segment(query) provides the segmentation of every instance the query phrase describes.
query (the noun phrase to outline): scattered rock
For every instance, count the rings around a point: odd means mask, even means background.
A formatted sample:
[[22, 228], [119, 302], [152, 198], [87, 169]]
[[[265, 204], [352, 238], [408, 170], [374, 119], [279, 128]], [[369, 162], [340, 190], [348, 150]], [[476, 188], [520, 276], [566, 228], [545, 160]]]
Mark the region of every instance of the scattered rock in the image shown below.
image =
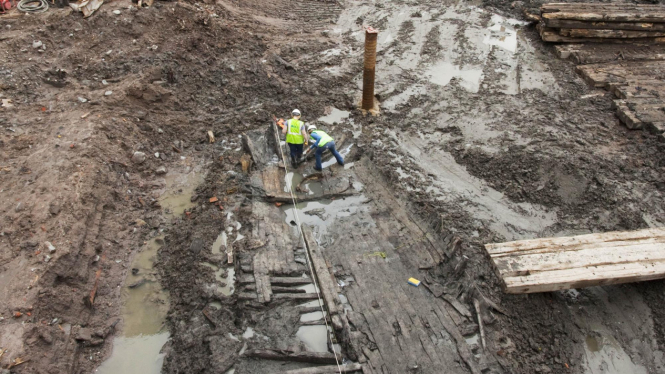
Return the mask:
[[48, 344], [52, 344], [53, 340], [52, 334], [48, 330], [44, 330], [42, 331], [41, 331], [39, 336], [42, 340]]
[[135, 163], [140, 164], [146, 161], [146, 157], [145, 153], [136, 151], [132, 156], [132, 161]]
[[60, 207], [57, 203], [52, 202], [49, 207], [49, 212], [53, 215], [57, 215], [60, 211], [61, 208]]
[[105, 91], [104, 96], [109, 96], [113, 94], [113, 92], [109, 90], [107, 91]]
[[160, 166], [162, 167], [157, 168], [155, 172], [158, 175], [162, 175], [167, 173], [167, 171], [165, 167], [164, 166]]
[[142, 110], [139, 110], [134, 113], [134, 115], [135, 117], [141, 120], [145, 119], [147, 116], [147, 112]]
[[80, 328], [77, 333], [75, 339], [78, 341], [90, 341], [92, 338], [92, 333], [91, 329], [87, 328]]
[[133, 268], [132, 267], [131, 272], [133, 275], [137, 275], [139, 273], [139, 269], [137, 268]]
[[23, 203], [21, 202], [19, 202], [15, 208], [15, 212], [19, 212], [23, 211], [25, 207]]
[[44, 246], [46, 247], [50, 254], [56, 251], [56, 247], [52, 245], [52, 243], [48, 242], [44, 242]]
[[35, 49], [39, 48], [43, 46], [43, 43], [41, 41], [37, 40], [38, 41], [33, 41], [32, 46]]
[[88, 101], [87, 99], [82, 97], [78, 97], [78, 101], [82, 103], [86, 103]]
[[121, 13], [121, 11], [119, 10], [114, 10], [112, 13], [115, 15], [120, 15]]
[[202, 239], [200, 238], [195, 238], [192, 242], [190, 246], [190, 249], [193, 253], [198, 254], [203, 248], [204, 244]]
[[38, 242], [34, 241], [26, 241], [22, 243], [21, 243], [20, 247], [23, 249], [31, 249], [36, 248], [39, 244]]
[[141, 227], [147, 224], [146, 223], [145, 221], [141, 219], [137, 219], [135, 222], [137, 226]]

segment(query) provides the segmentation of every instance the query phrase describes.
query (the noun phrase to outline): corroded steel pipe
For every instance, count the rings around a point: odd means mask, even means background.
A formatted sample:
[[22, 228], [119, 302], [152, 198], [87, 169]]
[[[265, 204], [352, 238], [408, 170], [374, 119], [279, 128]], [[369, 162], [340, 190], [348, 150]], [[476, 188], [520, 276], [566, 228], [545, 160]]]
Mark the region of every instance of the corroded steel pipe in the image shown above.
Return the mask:
[[376, 49], [378, 33], [378, 30], [367, 26], [365, 36], [364, 68], [363, 77], [363, 82], [362, 109], [369, 110], [373, 108], [374, 104], [374, 90], [375, 76], [376, 54]]

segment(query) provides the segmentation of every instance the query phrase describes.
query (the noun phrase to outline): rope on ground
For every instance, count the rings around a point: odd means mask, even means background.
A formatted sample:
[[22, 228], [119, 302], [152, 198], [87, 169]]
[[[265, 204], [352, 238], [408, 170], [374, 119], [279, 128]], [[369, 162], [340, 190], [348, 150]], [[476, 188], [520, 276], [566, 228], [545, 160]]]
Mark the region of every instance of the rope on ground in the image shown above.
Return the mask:
[[[334, 348], [334, 343], [331, 334], [332, 329], [330, 327], [328, 323], [325, 309], [322, 302], [322, 297], [319, 290], [318, 282], [312, 267], [312, 260], [308, 250], [306, 250], [307, 262], [311, 278], [315, 286], [315, 290], [317, 294], [318, 298], [317, 300], [321, 310], [325, 324], [326, 330], [333, 352], [336, 362], [336, 364], [340, 374], [342, 373], [342, 369]], [[298, 232], [305, 246], [307, 245], [301, 227], [301, 222], [299, 218], [296, 198], [291, 187], [288, 192], [290, 193], [293, 205], [294, 215], [296, 221]], [[278, 140], [282, 160], [285, 171], [288, 175], [288, 170], [286, 166], [286, 160], [280, 139], [277, 129], [277, 125], [273, 125], [275, 132], [277, 142]]]
[[49, 8], [48, 2], [45, 0], [21, 0], [17, 6], [17, 10], [28, 13], [39, 13], [47, 11]]

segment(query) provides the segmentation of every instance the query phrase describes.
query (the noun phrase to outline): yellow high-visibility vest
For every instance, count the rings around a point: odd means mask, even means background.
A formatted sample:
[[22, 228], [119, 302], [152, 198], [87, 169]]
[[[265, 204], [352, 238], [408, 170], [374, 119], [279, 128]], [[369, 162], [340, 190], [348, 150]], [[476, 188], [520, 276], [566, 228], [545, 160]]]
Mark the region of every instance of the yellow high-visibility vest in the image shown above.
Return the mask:
[[328, 143], [328, 142], [333, 141], [333, 138], [323, 131], [319, 130], [315, 130], [311, 132], [313, 133], [312, 134], [316, 133], [317, 134], [321, 137], [318, 144], [318, 147], [321, 147]]
[[290, 119], [287, 123], [288, 128], [286, 138], [286, 142], [292, 144], [304, 144], [304, 136], [302, 135], [301, 128], [303, 122], [299, 120], [295, 119]]

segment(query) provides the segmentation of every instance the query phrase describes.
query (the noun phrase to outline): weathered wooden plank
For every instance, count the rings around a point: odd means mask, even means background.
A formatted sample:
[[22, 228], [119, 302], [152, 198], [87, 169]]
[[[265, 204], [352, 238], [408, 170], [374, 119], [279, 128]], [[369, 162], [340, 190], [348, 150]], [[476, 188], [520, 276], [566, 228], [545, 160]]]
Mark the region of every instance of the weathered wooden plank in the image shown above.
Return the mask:
[[665, 10], [652, 10], [647, 12], [638, 9], [634, 10], [629, 9], [612, 11], [597, 11], [590, 9], [588, 11], [582, 12], [573, 11], [549, 12], [541, 14], [543, 19], [562, 19], [586, 21], [609, 22], [650, 22], [661, 23], [665, 22]]
[[504, 278], [507, 293], [522, 293], [545, 292], [575, 288], [579, 288], [603, 285], [608, 285], [659, 279], [665, 278], [665, 262], [654, 261], [650, 263], [641, 263], [610, 265], [600, 267], [593, 269], [588, 268], [567, 270], [536, 274], [523, 277], [514, 277]]
[[665, 260], [665, 243], [661, 242], [651, 244], [622, 247], [611, 246], [600, 248], [591, 248], [582, 250], [562, 251], [557, 253], [525, 255], [519, 256], [519, 261], [515, 261], [514, 257], [506, 257], [496, 258], [494, 262], [501, 272], [503, 277], [510, 277], [530, 275], [539, 272], [565, 270], [580, 268], [599, 267], [609, 264], [619, 264]]
[[315, 312], [322, 312], [322, 308], [321, 307], [317, 305], [318, 306], [302, 307], [298, 307], [297, 310], [300, 314], [303, 314]]
[[542, 4], [540, 8], [542, 12], [555, 12], [573, 9], [606, 9], [610, 10], [615, 9], [646, 10], [665, 10], [664, 5], [652, 4], [643, 4], [621, 3], [588, 3], [576, 2], [574, 3], [550, 3]]
[[655, 80], [641, 83], [629, 83], [625, 85], [617, 85], [610, 88], [617, 98], [623, 99], [636, 98], [665, 98], [665, 81]]
[[312, 280], [308, 277], [271, 277], [270, 280], [271, 284], [275, 286], [289, 286], [304, 285], [311, 284]]
[[556, 44], [555, 49], [557, 56], [561, 59], [568, 59], [571, 55], [579, 50], [583, 44], [565, 44], [561, 45], [557, 45]]
[[584, 29], [563, 28], [559, 29], [559, 35], [575, 38], [617, 38], [622, 39], [627, 38], [631, 39], [638, 38], [648, 38], [661, 37], [665, 36], [665, 31], [647, 31], [625, 30], [599, 29]]
[[284, 372], [284, 374], [323, 374], [346, 373], [350, 373], [360, 371], [362, 370], [362, 366], [357, 363], [347, 363], [339, 366], [335, 365], [314, 367], [308, 368], [289, 370]]
[[316, 300], [320, 297], [315, 293], [295, 293], [291, 294], [287, 293], [278, 293], [271, 296], [275, 299], [279, 299], [302, 300], [308, 301], [315, 300]]
[[249, 274], [245, 275], [243, 275], [239, 277], [238, 277], [237, 281], [239, 285], [243, 285], [255, 283], [255, 279], [253, 275]]
[[338, 295], [335, 291], [332, 274], [328, 270], [322, 251], [312, 234], [311, 228], [306, 225], [301, 225], [301, 229], [304, 237], [307, 250], [312, 261], [313, 268], [317, 278], [319, 287], [327, 306], [327, 308], [331, 316], [338, 314], [341, 306], [341, 301]]
[[651, 228], [642, 230], [622, 232], [617, 231], [604, 233], [588, 234], [570, 237], [560, 237], [522, 240], [504, 243], [493, 243], [484, 245], [487, 251], [492, 257], [497, 255], [508, 254], [512, 255], [524, 251], [543, 250], [546, 252], [559, 250], [564, 247], [570, 247], [604, 241], [609, 243], [614, 242], [649, 239], [652, 238], [665, 236], [665, 228]]
[[249, 350], [245, 352], [245, 356], [270, 360], [304, 362], [318, 364], [335, 364], [342, 361], [342, 357], [329, 352], [300, 352], [296, 353], [287, 351], [268, 349], [255, 349], [253, 350]]
[[625, 103], [625, 101], [621, 100], [616, 100], [613, 105], [616, 109], [617, 116], [620, 120], [627, 128], [632, 129], [641, 129], [643, 126], [641, 121], [629, 107]]
[[651, 31], [665, 31], [665, 23], [635, 22], [593, 22], [559, 19], [545, 19], [544, 21], [546, 26], [552, 28], [586, 29], [622, 30]]
[[274, 286], [270, 286], [273, 293], [306, 293], [306, 290], [293, 287]]
[[546, 42], [567, 43], [604, 43], [627, 44], [638, 43], [657, 44], [661, 44], [665, 43], [665, 37], [641, 38], [626, 39], [624, 38], [579, 38], [560, 35], [558, 29], [549, 28], [539, 24], [537, 28], [542, 40]]
[[614, 232], [566, 237], [537, 239], [485, 245], [492, 259], [508, 293], [524, 293], [549, 291], [588, 286], [613, 284], [665, 278], [665, 228], [654, 228], [629, 232]]

